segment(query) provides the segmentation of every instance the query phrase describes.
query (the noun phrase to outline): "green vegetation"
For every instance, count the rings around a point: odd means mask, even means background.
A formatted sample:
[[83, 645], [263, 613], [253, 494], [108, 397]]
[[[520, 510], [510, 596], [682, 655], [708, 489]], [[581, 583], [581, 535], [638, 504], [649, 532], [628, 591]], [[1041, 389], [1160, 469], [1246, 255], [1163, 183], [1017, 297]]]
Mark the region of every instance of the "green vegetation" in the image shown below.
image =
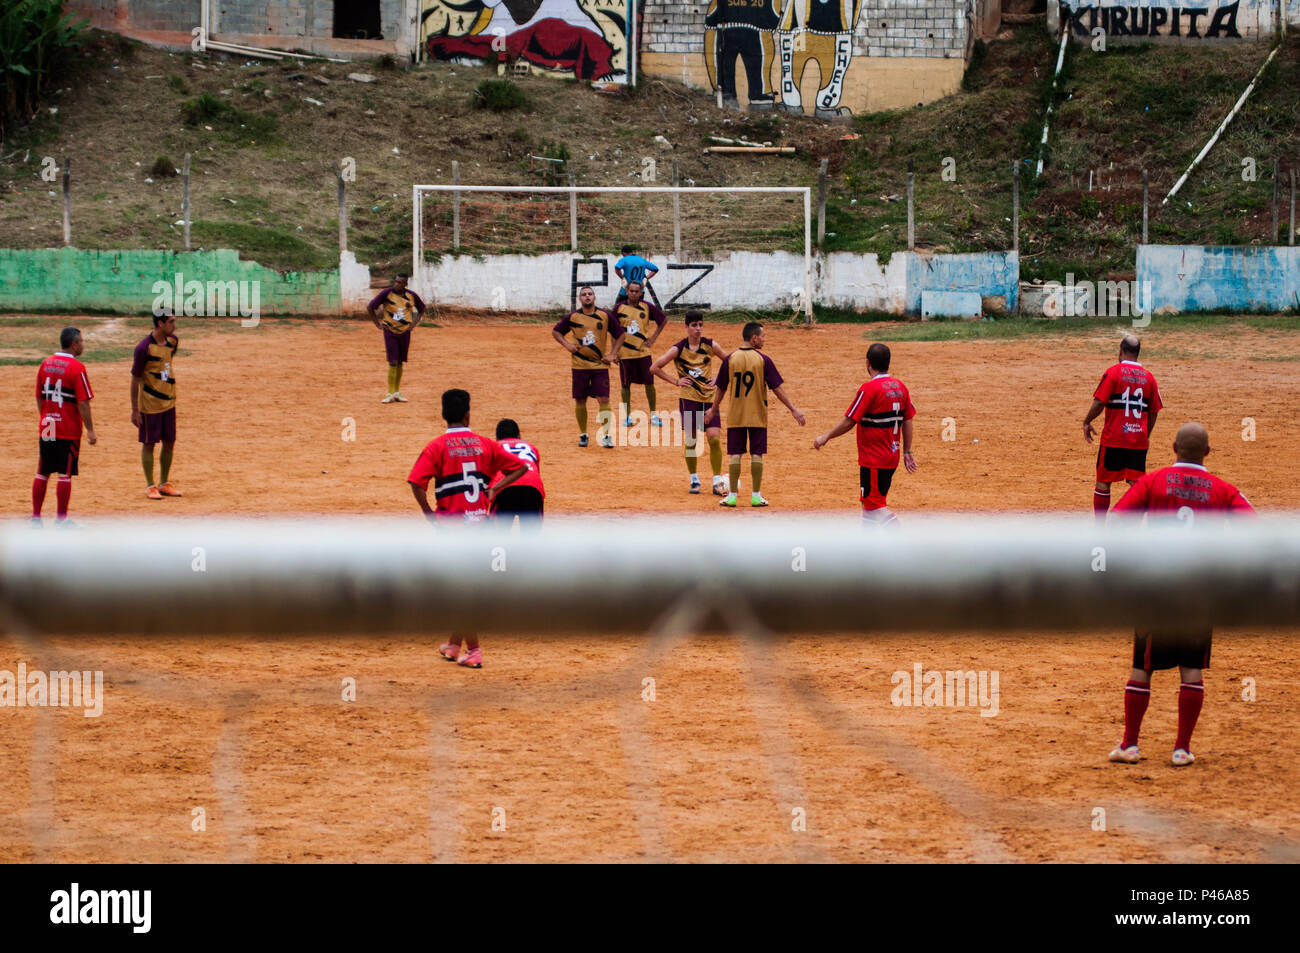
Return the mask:
[[[1112, 319], [1090, 317], [1047, 319], [1012, 317], [1003, 319], [972, 321], [963, 319], [926, 321], [921, 323], [898, 324], [889, 328], [867, 332], [874, 339], [885, 341], [934, 341], [996, 339], [1050, 335], [1094, 335], [1116, 321]], [[1208, 329], [1250, 328], [1260, 330], [1300, 331], [1300, 315], [1206, 314], [1200, 313], [1165, 317], [1153, 316], [1151, 328], [1163, 332], [1199, 332]], [[1127, 329], [1129, 322], [1125, 319], [1122, 323]]]
[[71, 16], [64, 16], [62, 0], [8, 0], [0, 11], [0, 71], [3, 75], [3, 92], [0, 96], [0, 142], [4, 142], [10, 126], [30, 119], [40, 106], [43, 92], [51, 75], [65, 63], [71, 50], [80, 44], [81, 32], [88, 21], [74, 22]]
[[522, 89], [510, 79], [489, 79], [481, 81], [476, 87], [472, 99], [474, 107], [500, 113], [525, 108], [529, 103]]
[[262, 262], [275, 261], [278, 268], [290, 270], [325, 269], [338, 266], [337, 252], [328, 247], [322, 248], [300, 237], [296, 233], [271, 227], [232, 222], [210, 221], [197, 221], [190, 226], [194, 245], [207, 248], [237, 248], [242, 256]]
[[232, 106], [209, 93], [203, 93], [199, 97], [180, 103], [181, 119], [189, 126], [210, 125], [215, 129], [220, 128], [230, 136], [237, 139], [251, 138], [265, 141], [275, 136], [277, 125], [274, 117], [264, 114], [244, 111]]

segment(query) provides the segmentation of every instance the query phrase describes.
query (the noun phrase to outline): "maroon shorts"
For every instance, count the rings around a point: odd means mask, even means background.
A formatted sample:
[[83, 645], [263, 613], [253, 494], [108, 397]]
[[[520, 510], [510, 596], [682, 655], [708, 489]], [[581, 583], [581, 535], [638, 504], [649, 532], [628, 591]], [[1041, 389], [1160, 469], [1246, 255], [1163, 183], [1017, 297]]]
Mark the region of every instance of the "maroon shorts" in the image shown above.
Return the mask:
[[150, 445], [160, 442], [169, 443], [174, 443], [176, 439], [176, 415], [175, 406], [166, 411], [154, 414], [141, 413], [142, 422], [138, 430], [138, 439], [141, 444]]
[[652, 360], [650, 356], [640, 358], [620, 359], [619, 364], [621, 384], [624, 388], [634, 384], [649, 386], [654, 386], [654, 376], [651, 370]]
[[751, 455], [765, 455], [767, 450], [767, 428], [745, 427], [727, 427], [727, 453], [732, 456], [741, 455], [748, 451]]
[[39, 446], [39, 457], [38, 474], [46, 476], [57, 474], [71, 476], [78, 475], [80, 439], [57, 438], [52, 440], [41, 440]]
[[1096, 480], [1100, 483], [1111, 483], [1123, 481], [1136, 481], [1144, 475], [1146, 468], [1147, 449], [1133, 449], [1101, 446], [1098, 452], [1096, 472]]
[[1135, 633], [1133, 657], [1133, 667], [1148, 672], [1176, 667], [1209, 669], [1212, 643], [1212, 630], [1178, 632], [1162, 631], [1139, 631]]
[[610, 393], [609, 386], [609, 370], [604, 368], [596, 370], [572, 368], [572, 395], [575, 400], [584, 400], [589, 397], [602, 401], [608, 401]]
[[721, 427], [720, 414], [716, 411], [709, 417], [712, 404], [691, 400], [679, 399], [679, 410], [684, 440], [694, 440], [696, 435], [696, 422], [702, 420], [704, 430]]
[[411, 335], [411, 331], [398, 335], [384, 327], [383, 332], [387, 362], [391, 365], [407, 362]]

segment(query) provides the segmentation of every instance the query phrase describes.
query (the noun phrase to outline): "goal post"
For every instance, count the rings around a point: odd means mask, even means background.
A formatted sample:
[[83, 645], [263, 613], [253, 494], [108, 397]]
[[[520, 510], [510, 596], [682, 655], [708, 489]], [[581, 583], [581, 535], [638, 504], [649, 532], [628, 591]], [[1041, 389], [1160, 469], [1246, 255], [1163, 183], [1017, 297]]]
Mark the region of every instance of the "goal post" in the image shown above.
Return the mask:
[[650, 281], [645, 298], [671, 311], [696, 306], [718, 310], [786, 310], [813, 318], [814, 280], [811, 189], [807, 187], [611, 186], [492, 186], [488, 185], [413, 185], [412, 286], [432, 304], [511, 311], [553, 311], [572, 307], [578, 285], [593, 284], [602, 307], [612, 301], [618, 280], [613, 268], [621, 247], [629, 243], [661, 269]]
[[[489, 527], [433, 529], [414, 516], [403, 520], [206, 521], [149, 523], [150, 547], [140, 550], [138, 524], [90, 523], [75, 534], [32, 533], [26, 526], [0, 528], [0, 625], [64, 634], [363, 633], [474, 631], [509, 633], [525, 618], [530, 632], [574, 635], [646, 632], [670, 607], [688, 602], [701, 608], [698, 631], [729, 629], [719, 611], [740, 609], [771, 632], [895, 632], [988, 629], [1051, 630], [1144, 626], [1300, 625], [1300, 522], [1294, 519], [1259, 520], [1222, 529], [1206, 526], [1153, 529], [1093, 526], [1090, 520], [915, 518], [893, 534], [860, 527], [856, 518], [764, 520], [762, 525], [700, 535], [699, 519], [554, 519], [537, 534], [500, 533]], [[601, 566], [601, 599], [592, 600], [579, 577], [554, 571], [561, 565]], [[169, 595], [142, 615], [141, 601], [160, 591]], [[637, 558], [629, 560], [627, 539], [637, 538]]]

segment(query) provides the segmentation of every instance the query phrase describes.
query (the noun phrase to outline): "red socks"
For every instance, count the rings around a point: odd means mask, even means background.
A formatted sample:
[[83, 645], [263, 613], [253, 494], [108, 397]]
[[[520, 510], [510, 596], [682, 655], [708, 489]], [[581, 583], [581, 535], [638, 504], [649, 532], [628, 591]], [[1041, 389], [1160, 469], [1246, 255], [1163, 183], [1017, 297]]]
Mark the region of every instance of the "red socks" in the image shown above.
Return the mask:
[[66, 520], [68, 513], [68, 507], [72, 486], [72, 482], [70, 477], [59, 477], [56, 488], [57, 516], [57, 520]]
[[[1124, 700], [1125, 722], [1125, 733], [1120, 747], [1127, 748], [1137, 745], [1140, 728], [1150, 700], [1150, 685], [1131, 680], [1126, 685]], [[1181, 715], [1182, 707], [1180, 698], [1180, 738], [1181, 736]]]
[[1203, 682], [1183, 682], [1180, 688], [1178, 703], [1178, 727], [1175, 748], [1190, 751], [1190, 740], [1203, 705], [1204, 695]]
[[1099, 492], [1094, 487], [1093, 502], [1094, 514], [1099, 522], [1104, 522], [1107, 515], [1110, 503], [1110, 491], [1108, 490], [1104, 493]]
[[37, 475], [34, 479], [32, 487], [32, 504], [33, 510], [32, 514], [33, 518], [40, 518], [49, 480], [43, 475]]

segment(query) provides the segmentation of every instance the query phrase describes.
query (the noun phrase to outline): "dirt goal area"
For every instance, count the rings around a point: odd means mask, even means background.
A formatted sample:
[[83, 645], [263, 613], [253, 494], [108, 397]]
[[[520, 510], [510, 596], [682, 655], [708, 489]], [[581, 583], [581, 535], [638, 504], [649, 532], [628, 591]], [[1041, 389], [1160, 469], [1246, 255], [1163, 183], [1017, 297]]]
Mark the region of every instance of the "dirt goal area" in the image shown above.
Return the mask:
[[[771, 644], [718, 636], [657, 645], [600, 631], [601, 566], [556, 566], [590, 581], [591, 631], [555, 640], [519, 630], [484, 634], [485, 668], [473, 672], [438, 660], [437, 606], [430, 605], [430, 629], [336, 640], [280, 637], [74, 640], [8, 619], [0, 636], [0, 669], [103, 671], [103, 709], [0, 708], [0, 861], [564, 861], [662, 859], [694, 861], [1295, 861], [1300, 855], [1296, 631], [1218, 631], [1190, 769], [1171, 768], [1177, 675], [1157, 672], [1138, 765], [1110, 765], [1105, 757], [1120, 735], [1131, 632], [796, 637]], [[577, 447], [568, 359], [543, 324], [488, 324], [443, 318], [416, 331], [401, 388], [410, 403], [380, 404], [388, 386], [381, 337], [367, 322], [180, 320], [178, 435], [172, 478], [184, 498], [147, 501], [128, 395], [130, 347], [149, 331], [146, 321], [102, 318], [0, 320], [2, 474], [14, 527], [24, 525], [36, 453], [35, 360], [53, 350], [64, 322], [83, 328], [99, 443], [84, 447], [70, 505], [73, 519], [395, 515], [420, 519], [404, 479], [423, 445], [440, 432], [439, 393], [450, 386], [472, 392], [472, 427], [490, 434], [499, 418], [512, 417], [541, 452], [548, 520], [606, 516], [591, 532], [618, 534], [620, 515], [697, 515], [700, 534], [799, 510], [857, 520], [857, 468], [851, 435], [815, 453], [811, 439], [837, 422], [863, 379], [865, 346], [907, 330], [878, 324], [769, 329], [766, 348], [809, 424], [801, 429], [774, 399], [763, 492], [771, 508], [722, 511], [708, 491], [709, 458], [701, 458], [704, 494], [690, 496], [681, 446]], [[983, 340], [891, 341], [895, 370], [916, 402], [916, 474], [898, 473], [889, 500], [905, 524], [911, 514], [1066, 511], [1090, 520], [1095, 449], [1084, 444], [1080, 424], [1102, 371], [1115, 360], [1119, 329], [1101, 322], [1095, 331]], [[1142, 359], [1158, 378], [1164, 402], [1148, 466], [1165, 465], [1177, 424], [1200, 419], [1211, 432], [1210, 466], [1266, 512], [1300, 507], [1300, 332], [1242, 327], [1190, 331], [1157, 325], [1144, 331]], [[895, 675], [919, 669], [998, 675], [997, 705], [898, 706]], [[740, 344], [739, 325], [705, 327], [728, 350]], [[659, 409], [675, 410], [677, 393], [660, 384]], [[685, 333], [674, 323], [659, 340], [659, 352]], [[633, 410], [646, 410], [645, 393], [634, 387]]]

